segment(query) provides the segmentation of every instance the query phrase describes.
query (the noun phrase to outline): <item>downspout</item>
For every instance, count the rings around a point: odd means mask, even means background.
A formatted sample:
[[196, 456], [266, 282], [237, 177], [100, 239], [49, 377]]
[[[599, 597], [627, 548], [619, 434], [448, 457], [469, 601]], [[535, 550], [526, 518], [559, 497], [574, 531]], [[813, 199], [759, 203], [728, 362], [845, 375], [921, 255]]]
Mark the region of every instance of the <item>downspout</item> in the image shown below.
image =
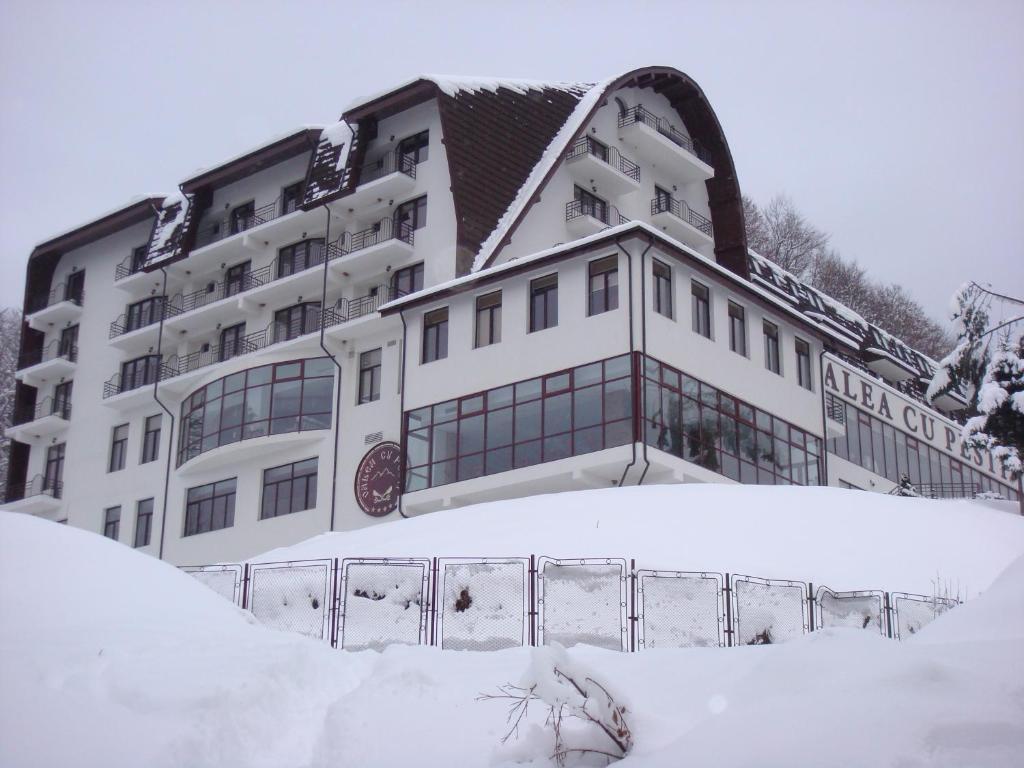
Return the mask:
[[[635, 362], [633, 358], [634, 346], [634, 324], [633, 315], [634, 311], [632, 257], [631, 253], [622, 247], [620, 242], [617, 238], [615, 242], [617, 246], [627, 257], [629, 280], [628, 308], [629, 326], [629, 347], [631, 371], [635, 370]], [[628, 471], [636, 464], [637, 454], [636, 446], [637, 442], [635, 438], [639, 433], [634, 431], [634, 438], [631, 442], [632, 458], [625, 466], [617, 487], [622, 487]]]
[[822, 485], [828, 486], [828, 465], [827, 452], [828, 435], [827, 426], [827, 413], [825, 405], [826, 394], [824, 384], [824, 369], [823, 358], [826, 351], [824, 345], [819, 355], [819, 382], [821, 389], [821, 408], [822, 412], [823, 440], [821, 450], [821, 475]]
[[[404, 416], [406, 361], [407, 351], [406, 347], [407, 337], [407, 327], [403, 309], [399, 309], [400, 318], [402, 323], [400, 387], [400, 455], [402, 463], [402, 476], [401, 481], [404, 487], [405, 478], [404, 476], [405, 466], [406, 434]], [[404, 511], [403, 506], [404, 493], [400, 490], [398, 502], [398, 510], [401, 517], [408, 518]]]
[[163, 560], [168, 502], [169, 486], [175, 429], [175, 416], [159, 397], [158, 389], [161, 378], [161, 370], [163, 366], [162, 343], [164, 324], [166, 314], [167, 272], [165, 267], [159, 267], [163, 277], [161, 293], [164, 298], [162, 304], [158, 331], [157, 348], [157, 353], [159, 364], [153, 386], [153, 397], [156, 402], [168, 416], [170, 421], [165, 466], [165, 473], [158, 554], [158, 559]]
[[319, 345], [337, 369], [337, 383], [335, 401], [333, 454], [331, 478], [331, 495], [329, 531], [333, 532], [335, 524], [338, 462], [340, 434], [341, 397], [342, 381], [342, 368], [335, 356], [325, 345], [325, 324], [323, 320], [326, 306], [328, 271], [330, 261], [328, 248], [330, 241], [330, 210], [326, 203], [323, 206], [327, 218], [325, 230], [324, 263], [322, 285], [321, 308], [321, 320], [319, 324]]

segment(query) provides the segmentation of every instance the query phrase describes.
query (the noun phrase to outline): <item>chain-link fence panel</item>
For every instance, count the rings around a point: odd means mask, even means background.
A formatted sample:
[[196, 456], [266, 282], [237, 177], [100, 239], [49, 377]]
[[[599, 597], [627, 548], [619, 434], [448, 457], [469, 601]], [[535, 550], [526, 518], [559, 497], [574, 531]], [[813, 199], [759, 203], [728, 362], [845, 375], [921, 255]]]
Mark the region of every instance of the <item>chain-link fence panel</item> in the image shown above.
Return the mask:
[[541, 556], [538, 560], [537, 572], [539, 621], [538, 626], [538, 644], [559, 643], [567, 647], [578, 644], [587, 644], [614, 650], [628, 650], [627, 613], [627, 567], [624, 559], [556, 559]]
[[329, 616], [330, 612], [332, 560], [316, 560], [273, 563], [258, 563], [250, 566], [248, 593], [248, 608], [262, 624], [275, 629], [302, 634], [313, 638], [330, 640]]
[[440, 606], [434, 606], [437, 613], [437, 634], [442, 648], [448, 650], [490, 651], [526, 645], [529, 641], [529, 558], [441, 558], [438, 564], [439, 589], [441, 593]]
[[221, 565], [195, 566], [185, 566], [180, 569], [189, 574], [226, 599], [237, 605], [241, 603], [242, 564], [223, 564]]
[[638, 648], [689, 647], [716, 647], [725, 645], [725, 621], [724, 578], [719, 573], [637, 570]]
[[868, 630], [887, 636], [884, 606], [884, 591], [853, 591], [837, 592], [822, 586], [816, 593], [815, 627], [819, 629], [834, 627], [848, 627]]
[[956, 606], [957, 602], [952, 599], [904, 593], [890, 593], [890, 605], [894, 614], [893, 623], [893, 636], [898, 639], [904, 639], [915, 634], [923, 627], [950, 609]]
[[748, 645], [775, 644], [794, 639], [808, 631], [807, 588], [806, 583], [786, 580], [776, 580], [734, 575], [731, 579], [733, 645]]
[[342, 562], [340, 634], [338, 647], [348, 650], [381, 649], [393, 644], [419, 645], [429, 642], [428, 634], [430, 561], [426, 559], [346, 559]]

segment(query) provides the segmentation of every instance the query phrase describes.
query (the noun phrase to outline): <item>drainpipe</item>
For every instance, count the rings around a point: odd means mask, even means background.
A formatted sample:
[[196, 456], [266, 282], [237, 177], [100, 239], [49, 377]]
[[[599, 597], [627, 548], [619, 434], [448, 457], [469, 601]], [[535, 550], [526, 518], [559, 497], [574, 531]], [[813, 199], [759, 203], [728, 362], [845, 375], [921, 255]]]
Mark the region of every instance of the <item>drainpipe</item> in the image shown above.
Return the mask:
[[158, 389], [161, 378], [160, 374], [163, 363], [162, 348], [162, 342], [166, 310], [167, 278], [167, 272], [165, 267], [161, 267], [163, 282], [161, 292], [164, 297], [162, 305], [158, 331], [157, 354], [159, 365], [153, 387], [153, 397], [156, 402], [168, 416], [170, 421], [169, 425], [165, 468], [165, 472], [158, 553], [158, 559], [163, 560], [168, 502], [169, 486], [175, 429], [175, 418], [173, 413], [161, 400], [158, 393]]
[[[635, 363], [633, 357], [634, 347], [633, 292], [632, 254], [621, 246], [620, 240], [616, 239], [614, 244], [627, 256], [629, 293], [628, 294], [629, 340], [630, 365], [632, 371]], [[636, 441], [636, 431], [631, 445], [632, 455], [631, 460], [626, 464], [617, 486], [622, 487], [627, 473], [636, 463], [637, 458]]]
[[[653, 238], [648, 235], [648, 245], [641, 254], [640, 261], [641, 283], [641, 353], [645, 361], [646, 358], [646, 299], [645, 276], [645, 259], [648, 252], [654, 244]], [[637, 483], [638, 486], [642, 484], [650, 467], [650, 463], [648, 459], [648, 448], [645, 438], [642, 442], [643, 458], [645, 467]], [[646, 419], [646, 386], [643, 386], [641, 392], [641, 418]]]
[[[641, 348], [642, 354], [646, 357], [646, 329], [645, 308], [646, 304], [644, 264], [646, 254], [653, 245], [653, 240], [649, 239], [647, 246], [641, 254], [640, 262], [641, 278], [641, 325], [642, 329]], [[621, 245], [620, 239], [616, 239], [615, 244], [627, 257], [629, 272], [629, 321], [630, 353], [631, 357], [634, 350], [633, 313], [633, 287], [632, 254]], [[642, 374], [637, 379], [643, 402], [638, 421], [641, 428], [640, 437], [643, 447], [645, 468], [637, 484], [641, 485], [651, 463], [647, 460], [647, 449], [646, 442], [643, 438], [643, 427], [646, 410], [646, 388], [643, 384]], [[625, 467], [618, 485], [621, 487], [629, 470], [636, 464], [637, 457], [636, 446], [634, 439], [632, 449], [632, 459]]]
[[329, 531], [333, 532], [335, 523], [336, 505], [338, 458], [339, 453], [342, 373], [342, 368], [336, 357], [325, 345], [325, 326], [323, 319], [326, 306], [328, 271], [330, 258], [327, 251], [330, 241], [330, 210], [326, 202], [323, 207], [326, 214], [324, 267], [323, 272], [321, 306], [321, 318], [319, 332], [319, 346], [331, 360], [337, 370], [337, 383], [335, 401], [333, 455], [331, 478], [331, 494]]
[[826, 351], [823, 347], [819, 355], [819, 382], [821, 389], [821, 401], [823, 436], [821, 450], [821, 463], [820, 467], [822, 484], [828, 487], [828, 473], [827, 444], [828, 440], [827, 421], [827, 413], [825, 405], [826, 395], [824, 384], [824, 369], [823, 358]]
[[[407, 327], [403, 308], [399, 312], [402, 325], [401, 359], [400, 388], [400, 456], [402, 464], [402, 476], [401, 481], [404, 487], [404, 476], [406, 443], [406, 433], [404, 419], [405, 386], [406, 363], [407, 349], [406, 345], [407, 339]], [[404, 493], [400, 490], [398, 501], [398, 510], [401, 517], [408, 518], [403, 508]]]

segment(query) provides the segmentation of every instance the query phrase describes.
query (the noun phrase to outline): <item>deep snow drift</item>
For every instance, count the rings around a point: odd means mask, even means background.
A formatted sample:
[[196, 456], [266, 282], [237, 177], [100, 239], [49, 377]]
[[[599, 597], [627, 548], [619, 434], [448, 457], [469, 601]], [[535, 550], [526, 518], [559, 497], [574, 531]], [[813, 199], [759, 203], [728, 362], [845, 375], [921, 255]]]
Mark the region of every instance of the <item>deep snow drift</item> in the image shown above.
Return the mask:
[[[1007, 564], [1024, 553], [1024, 519], [974, 503], [907, 500], [823, 489], [674, 487], [569, 494], [510, 502], [520, 519], [500, 519], [498, 504], [454, 511], [350, 534], [325, 535], [288, 550], [287, 556], [502, 554], [634, 556], [648, 567], [718, 569], [811, 580], [841, 589], [867, 586], [929, 592], [936, 575], [985, 592], [901, 643], [849, 628], [826, 630], [777, 646], [651, 650], [631, 655], [580, 646], [568, 651], [574, 663], [586, 665], [627, 708], [636, 748], [622, 766], [1019, 766], [1024, 743], [1024, 558], [991, 582]], [[502, 703], [474, 701], [478, 694], [524, 678], [535, 650], [519, 648], [481, 654], [410, 647], [347, 654], [306, 638], [269, 631], [184, 573], [96, 535], [20, 515], [0, 514], [0, 764], [7, 766], [424, 766], [549, 765], [550, 739], [536, 710], [516, 743], [498, 744], [507, 727]]]

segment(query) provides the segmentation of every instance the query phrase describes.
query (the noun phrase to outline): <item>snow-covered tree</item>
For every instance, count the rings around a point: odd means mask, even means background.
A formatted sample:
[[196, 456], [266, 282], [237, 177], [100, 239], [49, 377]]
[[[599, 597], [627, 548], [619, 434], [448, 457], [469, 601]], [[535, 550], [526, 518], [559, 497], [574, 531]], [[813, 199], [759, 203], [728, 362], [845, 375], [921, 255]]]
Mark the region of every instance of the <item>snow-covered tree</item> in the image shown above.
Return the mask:
[[[965, 444], [970, 447], [991, 451], [1002, 467], [1015, 479], [1022, 474], [1021, 456], [1024, 452], [1024, 312], [1024, 300], [1000, 294], [972, 282], [963, 286], [954, 297], [951, 312], [954, 333], [958, 336], [956, 346], [940, 363], [926, 393], [930, 401], [957, 388], [969, 398], [968, 418], [962, 433]], [[1009, 305], [1012, 309], [1009, 317], [994, 322], [990, 319], [994, 301], [1004, 310]]]
[[3, 436], [4, 431], [11, 423], [13, 415], [15, 395], [15, 378], [21, 326], [21, 314], [16, 308], [0, 309], [0, 489], [5, 488], [8, 468], [9, 450], [9, 440]]

